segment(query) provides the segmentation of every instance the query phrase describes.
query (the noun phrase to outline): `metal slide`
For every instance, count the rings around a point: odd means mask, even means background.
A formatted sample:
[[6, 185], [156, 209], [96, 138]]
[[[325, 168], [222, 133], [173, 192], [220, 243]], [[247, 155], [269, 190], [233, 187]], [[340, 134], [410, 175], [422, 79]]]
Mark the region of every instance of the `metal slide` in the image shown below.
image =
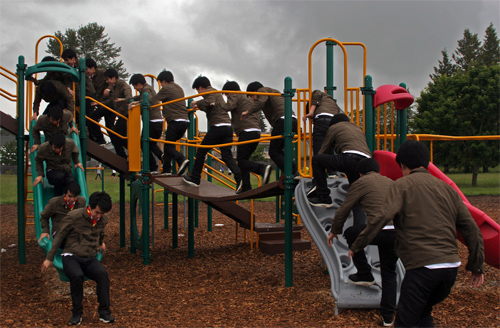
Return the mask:
[[[348, 278], [349, 275], [357, 272], [353, 262], [348, 260], [347, 254], [349, 250], [347, 243], [343, 236], [339, 236], [339, 240], [334, 240], [334, 247], [328, 247], [327, 242], [333, 216], [346, 196], [349, 186], [347, 178], [327, 179], [334, 206], [329, 209], [311, 206], [307, 199], [306, 193], [312, 186], [311, 179], [301, 179], [295, 190], [295, 202], [302, 221], [319, 250], [330, 275], [332, 294], [336, 301], [335, 315], [339, 308], [379, 308], [381, 296], [381, 280], [378, 251], [377, 246], [368, 246], [365, 250], [368, 262], [372, 267], [372, 273], [376, 281], [375, 285], [369, 286], [361, 286], [351, 283]], [[397, 266], [398, 295], [404, 273], [404, 267], [399, 260]], [[344, 230], [353, 225], [353, 216], [351, 212], [344, 226]]]

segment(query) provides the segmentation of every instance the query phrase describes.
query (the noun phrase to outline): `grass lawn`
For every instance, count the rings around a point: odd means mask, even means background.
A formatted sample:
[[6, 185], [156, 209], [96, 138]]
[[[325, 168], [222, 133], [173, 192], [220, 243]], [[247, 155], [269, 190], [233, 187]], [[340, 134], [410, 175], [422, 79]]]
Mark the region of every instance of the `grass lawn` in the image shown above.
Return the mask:
[[[489, 173], [480, 173], [478, 176], [478, 187], [471, 187], [472, 173], [451, 173], [447, 176], [454, 181], [460, 189], [466, 196], [485, 195], [500, 195], [500, 165], [495, 168], [491, 168]], [[0, 204], [17, 204], [17, 175], [0, 175]], [[119, 180], [118, 175], [114, 180], [111, 176], [112, 171], [108, 169], [104, 169], [102, 174], [104, 179], [104, 190], [110, 194], [114, 202], [119, 202]], [[95, 170], [88, 170], [87, 177], [88, 188], [89, 194], [95, 191], [99, 191], [103, 189], [103, 183], [100, 179], [95, 180], [96, 174]], [[163, 192], [157, 192], [155, 197], [156, 202], [163, 203]], [[128, 181], [126, 181], [126, 202], [129, 202], [129, 198]], [[252, 186], [257, 186], [257, 178], [251, 174]], [[274, 201], [275, 197], [261, 199], [258, 201]], [[275, 181], [275, 175], [273, 170], [270, 181]], [[28, 189], [31, 190], [31, 180], [28, 184]], [[159, 186], [155, 185], [156, 190], [162, 189]], [[183, 200], [183, 196], [179, 196], [179, 201]], [[215, 183], [222, 185], [220, 182], [216, 181]], [[235, 176], [228, 176], [232, 178]], [[224, 174], [227, 176], [227, 172]]]

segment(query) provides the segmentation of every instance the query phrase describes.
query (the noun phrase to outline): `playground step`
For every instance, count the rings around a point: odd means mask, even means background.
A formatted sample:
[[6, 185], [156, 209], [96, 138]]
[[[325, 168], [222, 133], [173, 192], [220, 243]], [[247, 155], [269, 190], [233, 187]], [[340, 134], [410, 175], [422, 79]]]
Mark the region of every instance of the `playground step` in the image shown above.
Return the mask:
[[[259, 242], [263, 241], [276, 240], [285, 240], [285, 231], [273, 231], [271, 232], [259, 232], [258, 234], [259, 238]], [[292, 239], [301, 239], [301, 232], [297, 230], [296, 230], [292, 232]]]
[[[210, 206], [234, 220], [240, 224], [240, 226], [246, 229], [250, 229], [251, 223], [251, 212], [235, 203], [231, 201], [225, 201], [215, 202], [205, 201], [206, 204]], [[255, 214], [254, 217], [255, 220]]]
[[[285, 253], [285, 240], [269, 240], [267, 241], [259, 241], [259, 247], [263, 253], [270, 255], [282, 254]], [[301, 251], [311, 249], [311, 242], [306, 240], [300, 239], [293, 239], [292, 247], [293, 251]]]
[[[254, 227], [254, 231], [259, 232], [257, 233], [263, 232], [284, 231], [285, 231], [285, 227], [283, 223], [255, 223]], [[292, 230], [295, 231], [300, 231], [303, 229], [303, 225], [298, 225], [294, 224], [293, 226], [292, 224]]]

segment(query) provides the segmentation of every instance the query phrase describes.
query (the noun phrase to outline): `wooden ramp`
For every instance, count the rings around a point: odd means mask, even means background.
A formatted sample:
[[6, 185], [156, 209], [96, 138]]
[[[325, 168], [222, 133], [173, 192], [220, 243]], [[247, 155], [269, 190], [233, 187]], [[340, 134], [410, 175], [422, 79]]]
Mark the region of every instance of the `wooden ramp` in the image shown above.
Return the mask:
[[15, 135], [17, 135], [18, 127], [17, 119], [7, 114], [2, 111], [0, 111], [0, 126], [4, 129]]
[[128, 167], [127, 160], [121, 157], [112, 151], [107, 149], [92, 141], [87, 138], [87, 154], [93, 158], [97, 159], [98, 161], [119, 172], [128, 173]]
[[280, 195], [284, 193], [283, 177], [278, 181], [276, 181], [240, 194], [235, 194], [234, 190], [214, 184], [202, 179], [199, 187], [196, 187], [189, 185], [183, 181], [182, 177], [178, 176], [153, 176], [154, 182], [160, 185], [170, 192], [175, 193], [191, 198], [200, 200], [204, 202], [215, 202], [234, 201], [238, 200], [263, 198]]
[[282, 179], [240, 194], [235, 194], [234, 190], [217, 185], [202, 179], [199, 187], [190, 186], [183, 181], [182, 177], [176, 176], [154, 176], [154, 182], [165, 188], [167, 191], [202, 201], [217, 210], [231, 218], [240, 224], [244, 228], [251, 229], [251, 212], [235, 203], [236, 200], [252, 199], [269, 197], [283, 194], [284, 190]]

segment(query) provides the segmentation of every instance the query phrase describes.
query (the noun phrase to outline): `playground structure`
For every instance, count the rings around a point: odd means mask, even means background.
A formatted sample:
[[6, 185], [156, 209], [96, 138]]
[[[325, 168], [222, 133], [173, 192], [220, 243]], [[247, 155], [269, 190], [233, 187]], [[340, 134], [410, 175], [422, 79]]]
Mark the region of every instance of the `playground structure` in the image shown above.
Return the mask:
[[[120, 247], [125, 247], [125, 190], [126, 178], [130, 179], [130, 245], [131, 252], [141, 251], [144, 265], [150, 262], [150, 204], [151, 184], [156, 183], [164, 188], [164, 200], [165, 226], [168, 227], [168, 200], [170, 192], [172, 199], [172, 247], [177, 248], [178, 222], [178, 195], [188, 196], [188, 257], [194, 257], [194, 232], [199, 218], [197, 214], [198, 200], [209, 204], [209, 227], [211, 227], [211, 208], [215, 208], [233, 219], [242, 227], [249, 230], [252, 245], [256, 224], [253, 212], [242, 208], [233, 201], [277, 196], [277, 221], [284, 220], [285, 248], [285, 286], [293, 286], [293, 235], [294, 223], [304, 223], [323, 256], [332, 281], [332, 291], [338, 307], [378, 307], [380, 289], [376, 289], [369, 298], [362, 299], [354, 297], [360, 290], [345, 289], [348, 270], [353, 269], [345, 261], [348, 249], [339, 242], [335, 249], [325, 248], [326, 238], [324, 222], [332, 217], [332, 213], [317, 213], [312, 210], [304, 197], [308, 179], [303, 179], [297, 186], [292, 175], [292, 160], [285, 161], [284, 176], [275, 182], [238, 195], [234, 195], [233, 181], [225, 182], [211, 166], [211, 160], [221, 161], [213, 155], [209, 155], [206, 165], [207, 181], [203, 181], [199, 189], [184, 185], [180, 177], [158, 177], [150, 175], [148, 155], [141, 160], [141, 151], [145, 154], [149, 153], [148, 127], [150, 106], [148, 96], [144, 96], [142, 104], [128, 111], [128, 136], [116, 136], [128, 140], [129, 162], [91, 141], [87, 140], [85, 126], [87, 120], [97, 124], [109, 133], [116, 133], [85, 116], [85, 61], [81, 59], [78, 71], [58, 62], [41, 63], [28, 67], [24, 64], [24, 58], [20, 55], [16, 74], [9, 71], [10, 75], [0, 72], [17, 84], [17, 94], [7, 94], [9, 100], [17, 102], [17, 119], [12, 121], [1, 112], [2, 127], [17, 135], [18, 154], [28, 154], [23, 131], [30, 129], [33, 84], [25, 79], [40, 72], [56, 71], [72, 74], [75, 81], [81, 81], [79, 114], [80, 118], [79, 145], [81, 152], [118, 171], [120, 179]], [[285, 77], [283, 94], [265, 94], [271, 96], [281, 96], [285, 98], [285, 133], [281, 136], [273, 137], [264, 134], [260, 141], [266, 141], [276, 138], [285, 138], [285, 158], [295, 158], [302, 177], [309, 178], [313, 175], [305, 167], [311, 167], [312, 151], [311, 123], [303, 124], [301, 119], [304, 114], [305, 103], [309, 100], [312, 89], [311, 56], [316, 46], [325, 42], [327, 53], [327, 84], [324, 90], [333, 97], [335, 88], [333, 78], [334, 46], [341, 48], [344, 58], [343, 100], [345, 113], [358, 125], [363, 127], [370, 149], [381, 166], [382, 174], [394, 179], [402, 175], [391, 155], [378, 151], [381, 147], [395, 152], [406, 137], [406, 109], [413, 101], [413, 97], [406, 91], [405, 86], [386, 85], [373, 90], [371, 77], [366, 74], [366, 49], [362, 43], [343, 43], [334, 39], [329, 38], [319, 40], [310, 48], [308, 61], [309, 73], [308, 89], [292, 89], [292, 79]], [[25, 172], [25, 176], [18, 174], [18, 202], [19, 260], [25, 264], [26, 216], [28, 168], [29, 162], [24, 165], [24, 157], [19, 155], [18, 172]], [[468, 206], [483, 234], [485, 245], [487, 263], [498, 267], [499, 226], [480, 211]], [[347, 46], [360, 46], [363, 50], [363, 87], [349, 87], [347, 69]], [[157, 140], [152, 141], [174, 144], [178, 147], [187, 147], [191, 170], [196, 148], [203, 138], [199, 132], [197, 114], [193, 111], [189, 111], [190, 124], [186, 140], [176, 143]], [[35, 212], [49, 199], [40, 199], [41, 193], [45, 197], [51, 194], [34, 188], [33, 193]], [[299, 134], [292, 134], [292, 107], [295, 102]], [[369, 245], [367, 252], [376, 271], [378, 256]], [[142, 215], [142, 233], [138, 233], [136, 217], [139, 202]], [[345, 185], [328, 181], [339, 195], [345, 194]], [[231, 188], [224, 188], [211, 183], [213, 178]], [[261, 94], [225, 90], [224, 93]], [[384, 134], [380, 131], [382, 115], [384, 119]], [[294, 193], [298, 215], [293, 212]], [[400, 282], [404, 271], [400, 265], [399, 276]], [[216, 146], [237, 145], [241, 143], [235, 142]], [[436, 170], [430, 172], [443, 179]], [[202, 94], [182, 98], [188, 100]], [[36, 227], [38, 223], [35, 215], [33, 219]], [[141, 137], [141, 120], [144, 131]], [[393, 103], [389, 110], [387, 105]], [[2, 96], [6, 97], [2, 88]]]

